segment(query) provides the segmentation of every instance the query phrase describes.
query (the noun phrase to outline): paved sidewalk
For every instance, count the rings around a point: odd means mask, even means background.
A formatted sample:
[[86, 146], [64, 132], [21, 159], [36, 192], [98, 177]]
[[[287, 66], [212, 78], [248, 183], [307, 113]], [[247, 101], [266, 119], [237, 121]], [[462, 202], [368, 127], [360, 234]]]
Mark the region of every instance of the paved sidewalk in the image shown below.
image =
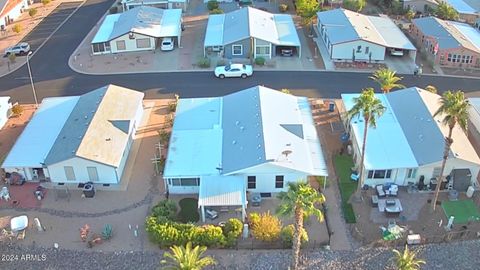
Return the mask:
[[[38, 13], [34, 17], [30, 17], [27, 10], [11, 25], [7, 26], [7, 30], [5, 35], [0, 35], [0, 77], [5, 75], [23, 66], [26, 62], [26, 56], [18, 56], [13, 64], [9, 59], [3, 56], [5, 49], [19, 43], [21, 41], [34, 30], [37, 25], [39, 24], [57, 8], [61, 3], [78, 2], [83, 2], [83, 0], [54, 0], [45, 6], [41, 3], [35, 3], [29, 6], [29, 9], [36, 8]], [[20, 24], [23, 30], [17, 34], [12, 29], [15, 24]]]
[[335, 70], [335, 66], [333, 62], [330, 58], [328, 51], [322, 39], [317, 27], [316, 26], [314, 27], [317, 37], [318, 38], [314, 38], [315, 43], [316, 43], [319, 50], [319, 53], [323, 60], [325, 66], [325, 70], [329, 71], [333, 71]]

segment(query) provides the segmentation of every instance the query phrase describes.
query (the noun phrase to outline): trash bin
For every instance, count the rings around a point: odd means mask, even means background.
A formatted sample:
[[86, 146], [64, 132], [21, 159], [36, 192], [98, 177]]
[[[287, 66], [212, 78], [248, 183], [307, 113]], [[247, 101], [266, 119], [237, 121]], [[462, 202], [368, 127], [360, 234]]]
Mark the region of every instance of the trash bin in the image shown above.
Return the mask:
[[83, 190], [83, 194], [84, 194], [86, 198], [93, 198], [95, 194], [95, 192], [94, 185], [90, 183], [86, 183], [88, 184], [85, 184]]
[[329, 105], [329, 112], [334, 112], [335, 108], [335, 103], [334, 102], [330, 102]]
[[467, 190], [466, 195], [468, 198], [472, 198], [472, 197], [474, 193], [474, 188], [473, 186], [469, 186]]

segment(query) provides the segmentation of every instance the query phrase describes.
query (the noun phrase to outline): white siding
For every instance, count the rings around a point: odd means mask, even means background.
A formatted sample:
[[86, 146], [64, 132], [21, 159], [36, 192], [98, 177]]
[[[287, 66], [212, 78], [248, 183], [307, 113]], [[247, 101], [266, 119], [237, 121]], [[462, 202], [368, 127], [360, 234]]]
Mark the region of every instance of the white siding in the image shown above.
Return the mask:
[[2, 100], [4, 99], [1, 100], [6, 102], [1, 103], [0, 106], [0, 129], [5, 125], [8, 119], [8, 114], [11, 108], [12, 108], [12, 104], [6, 100]]
[[[385, 47], [372, 43], [361, 40], [357, 40], [359, 41], [354, 41], [346, 43], [337, 44], [333, 45], [331, 55], [331, 59], [335, 60], [339, 59], [352, 60], [353, 50], [355, 50], [355, 60], [369, 61], [369, 54], [371, 51], [371, 60], [374, 61], [376, 60], [383, 61], [385, 57]], [[361, 45], [361, 52], [357, 52], [357, 47]], [[365, 53], [367, 47], [368, 47], [369, 53]]]
[[[142, 35], [135, 33], [135, 38], [130, 40], [128, 32], [127, 34], [110, 41], [111, 51], [113, 53], [118, 53], [136, 51], [154, 50], [156, 45], [156, 43], [155, 38], [150, 37]], [[149, 38], [151, 47], [149, 48], [137, 48], [136, 39], [142, 39], [145, 38]], [[125, 41], [125, 50], [118, 50], [117, 47], [117, 41], [123, 41], [121, 40]]]
[[[114, 184], [118, 183], [117, 178], [116, 172], [114, 167], [109, 166], [91, 161], [76, 157], [62, 162], [61, 162], [48, 166], [48, 168], [52, 182], [75, 183], [85, 183], [89, 181], [89, 179], [87, 167], [96, 167], [97, 169], [99, 179], [98, 183], [105, 184]], [[64, 166], [72, 166], [74, 170], [76, 180], [72, 181], [66, 180]]]
[[6, 14], [5, 15], [5, 16], [0, 17], [0, 26], [5, 24], [6, 17], [9, 17], [10, 20], [14, 20], [14, 22], [11, 24], [15, 24], [15, 21], [17, 19], [21, 16], [22, 12], [22, 9], [24, 9], [28, 8], [28, 2], [29, 1], [25, 0], [24, 1], [20, 3], [14, 8]]

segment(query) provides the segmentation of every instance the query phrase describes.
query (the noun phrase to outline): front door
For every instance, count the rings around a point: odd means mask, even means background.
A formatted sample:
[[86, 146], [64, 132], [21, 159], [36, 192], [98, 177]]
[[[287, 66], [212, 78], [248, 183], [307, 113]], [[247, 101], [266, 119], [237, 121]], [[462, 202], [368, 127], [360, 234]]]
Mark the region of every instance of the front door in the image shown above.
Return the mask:
[[397, 169], [397, 173], [395, 178], [394, 180], [395, 184], [400, 185], [398, 186], [403, 186], [405, 183], [406, 173], [407, 169]]

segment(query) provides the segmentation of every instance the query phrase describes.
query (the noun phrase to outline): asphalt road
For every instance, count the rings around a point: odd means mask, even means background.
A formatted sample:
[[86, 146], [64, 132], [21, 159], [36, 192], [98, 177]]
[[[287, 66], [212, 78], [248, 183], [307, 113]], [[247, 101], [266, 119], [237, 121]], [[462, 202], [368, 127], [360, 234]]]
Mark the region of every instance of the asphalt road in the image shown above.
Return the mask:
[[[68, 58], [99, 19], [108, 9], [112, 4], [113, 0], [89, 0], [59, 29], [31, 59], [32, 72], [39, 100], [45, 97], [54, 96], [76, 95], [84, 93], [110, 83], [146, 92], [147, 98], [156, 98], [177, 93], [182, 97], [200, 97], [221, 95], [257, 85], [263, 85], [277, 89], [288, 88], [296, 94], [315, 97], [337, 98], [342, 93], [358, 92], [365, 87], [377, 87], [375, 83], [368, 78], [369, 74], [363, 73], [301, 71], [295, 72], [255, 72], [254, 76], [245, 80], [239, 79], [227, 79], [221, 80], [213, 77], [213, 72], [193, 72], [111, 75], [101, 76], [77, 74], [68, 67]], [[402, 82], [405, 86], [418, 86], [423, 87], [429, 84], [435, 85], [440, 91], [461, 89], [472, 95], [480, 96], [480, 80], [432, 76], [405, 76]], [[0, 79], [0, 95], [8, 95], [22, 103], [33, 102], [33, 98], [26, 65], [16, 71]]]

